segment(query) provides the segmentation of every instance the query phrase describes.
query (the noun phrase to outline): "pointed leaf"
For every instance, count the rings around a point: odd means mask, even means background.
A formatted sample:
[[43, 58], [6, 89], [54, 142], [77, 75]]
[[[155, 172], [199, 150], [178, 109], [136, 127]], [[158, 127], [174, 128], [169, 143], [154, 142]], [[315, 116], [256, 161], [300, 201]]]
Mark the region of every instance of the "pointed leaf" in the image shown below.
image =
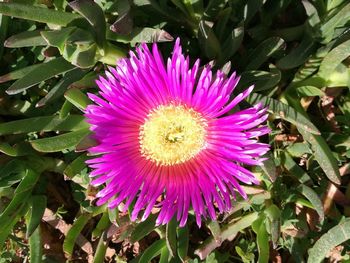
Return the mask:
[[31, 198], [31, 205], [30, 216], [28, 217], [27, 224], [26, 236], [27, 238], [31, 236], [36, 230], [40, 223], [43, 215], [46, 208], [47, 202], [47, 197], [44, 195], [33, 195]]
[[274, 99], [256, 93], [252, 93], [247, 99], [248, 103], [253, 105], [259, 102], [262, 102], [264, 106], [268, 108], [268, 112], [272, 113], [281, 118], [309, 132], [309, 133], [320, 134], [318, 130], [311, 121], [309, 121], [306, 117], [299, 113], [293, 108], [288, 105]]
[[41, 35], [39, 30], [35, 31], [26, 31], [12, 36], [5, 41], [4, 46], [10, 48], [28, 47], [37, 46], [45, 46], [48, 44], [45, 40]]
[[249, 63], [246, 67], [245, 69], [248, 70], [258, 69], [267, 59], [277, 51], [282, 48], [284, 44], [284, 40], [278, 37], [272, 37], [265, 40], [256, 47], [250, 54], [248, 58]]
[[325, 214], [324, 216], [324, 214], [323, 205], [319, 197], [315, 191], [309, 187], [303, 184], [298, 187], [298, 191], [308, 199], [318, 214], [320, 218], [321, 223], [323, 222]]
[[0, 123], [0, 135], [16, 134], [35, 132], [63, 131], [74, 131], [79, 130], [83, 128], [88, 128], [89, 126], [85, 121], [84, 117], [80, 115], [70, 115], [63, 119], [62, 119], [57, 116], [47, 116], [37, 117], [20, 120], [13, 121], [4, 123]]
[[147, 248], [142, 255], [139, 260], [138, 263], [147, 263], [151, 262], [152, 259], [160, 254], [163, 248], [166, 247], [166, 242], [164, 239], [160, 239], [160, 240], [155, 241], [152, 245]]
[[278, 68], [285, 69], [289, 69], [297, 67], [303, 64], [309, 57], [314, 51], [317, 45], [316, 44], [309, 34], [306, 34], [299, 45], [296, 48], [292, 49], [290, 53], [284, 57], [279, 60], [276, 64]]
[[56, 58], [49, 61], [45, 63], [40, 64], [39, 66], [35, 68], [22, 78], [18, 80], [9, 87], [6, 91], [9, 95], [13, 95], [22, 92], [31, 87], [55, 76], [66, 72], [71, 70], [75, 68], [75, 66], [66, 61], [64, 58], [60, 57], [61, 58]]
[[177, 227], [177, 222], [175, 217], [173, 217], [171, 221], [166, 225], [166, 244], [170, 253], [171, 257], [175, 257], [177, 253], [177, 237], [176, 233]]
[[318, 239], [314, 245], [309, 251], [308, 263], [321, 263], [327, 255], [333, 248], [350, 239], [350, 220], [346, 219], [344, 222], [337, 225], [329, 230], [326, 234], [322, 235], [320, 239]]
[[350, 56], [350, 40], [344, 42], [330, 51], [325, 57], [321, 63], [318, 74], [321, 78], [328, 79], [331, 73], [332, 74], [333, 73], [341, 62]]
[[0, 2], [0, 13], [5, 14], [3, 15], [11, 16], [28, 20], [31, 20], [39, 22], [53, 24], [62, 26], [66, 26], [67, 24], [80, 17], [78, 14], [69, 13], [41, 7], [24, 4], [14, 3]]
[[31, 144], [34, 149], [40, 152], [59, 152], [76, 146], [86, 135], [90, 133], [91, 132], [87, 129], [82, 129], [80, 130], [66, 133], [61, 135], [30, 141]]
[[96, 38], [96, 42], [99, 48], [103, 49], [104, 47], [105, 42], [106, 38], [106, 24], [103, 10], [101, 8], [98, 4], [93, 1], [85, 0], [76, 0], [68, 3], [71, 8], [80, 14], [87, 19], [87, 20], [95, 30]]
[[333, 154], [324, 138], [320, 135], [316, 135], [306, 131], [302, 128], [297, 128], [305, 140], [309, 142], [313, 151], [315, 158], [325, 173], [328, 178], [329, 179], [336, 184], [340, 184], [340, 176], [338, 168], [337, 162]]
[[73, 252], [73, 250], [76, 240], [87, 223], [90, 220], [91, 216], [90, 214], [81, 214], [75, 221], [72, 226], [69, 230], [64, 240], [63, 247], [64, 252], [69, 256], [72, 256]]
[[87, 105], [91, 104], [91, 102], [87, 96], [82, 92], [80, 90], [75, 88], [72, 88], [68, 90], [67, 91], [64, 95], [64, 96], [67, 100], [68, 101], [78, 108], [83, 111], [87, 106]]
[[189, 229], [187, 224], [183, 227], [179, 227], [177, 230], [177, 241], [178, 239], [177, 248], [177, 253], [179, 257], [182, 262], [185, 262], [186, 257], [187, 257], [189, 245]]
[[37, 64], [29, 66], [16, 70], [13, 71], [4, 75], [0, 76], [0, 83], [3, 83], [8, 81], [15, 80], [19, 79], [23, 77], [36, 68], [42, 64]]

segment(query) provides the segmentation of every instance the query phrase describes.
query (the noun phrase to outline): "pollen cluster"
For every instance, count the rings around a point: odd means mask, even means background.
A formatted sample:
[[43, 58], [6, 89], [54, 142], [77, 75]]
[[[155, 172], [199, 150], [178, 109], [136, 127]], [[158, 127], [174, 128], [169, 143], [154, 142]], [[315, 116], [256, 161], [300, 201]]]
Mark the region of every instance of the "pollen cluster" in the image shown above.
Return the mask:
[[161, 165], [167, 166], [184, 163], [192, 158], [205, 148], [206, 127], [207, 125], [206, 120], [197, 112], [182, 105], [171, 105], [162, 105], [151, 111], [148, 115], [148, 117], [145, 122], [140, 128], [139, 138], [140, 142], [140, 150], [142, 155], [147, 159]]

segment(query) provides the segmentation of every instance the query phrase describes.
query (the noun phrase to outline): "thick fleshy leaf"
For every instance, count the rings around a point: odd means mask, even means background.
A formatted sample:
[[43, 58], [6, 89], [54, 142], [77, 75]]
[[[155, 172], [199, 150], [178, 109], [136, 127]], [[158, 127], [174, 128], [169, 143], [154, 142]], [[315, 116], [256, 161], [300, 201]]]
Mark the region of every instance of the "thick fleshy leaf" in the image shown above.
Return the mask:
[[126, 35], [117, 34], [111, 31], [112, 30], [107, 30], [107, 39], [124, 43], [131, 43], [129, 44], [134, 45], [137, 43], [144, 43], [163, 42], [172, 41], [173, 37], [167, 32], [161, 29], [155, 28], [157, 29], [151, 28], [146, 27], [144, 28], [134, 28], [132, 32], [130, 34]]
[[324, 212], [322, 203], [319, 197], [315, 191], [309, 187], [303, 184], [302, 184], [298, 187], [298, 191], [308, 199], [311, 203], [318, 214], [320, 218], [320, 222], [323, 223], [324, 217]]
[[313, 151], [315, 158], [325, 173], [328, 178], [329, 179], [336, 184], [340, 184], [340, 178], [339, 169], [335, 158], [327, 143], [324, 138], [320, 135], [316, 135], [309, 132], [305, 130], [302, 127], [298, 129], [302, 135], [304, 139], [309, 142]]
[[28, 207], [28, 203], [24, 201], [30, 197], [31, 193], [39, 178], [40, 174], [35, 172], [32, 170], [26, 170], [26, 173], [23, 179], [17, 187], [14, 193], [14, 196], [11, 201], [0, 215], [0, 222], [1, 226], [0, 231], [0, 249], [4, 244], [5, 240], [11, 231], [13, 227], [22, 215], [27, 211]]
[[155, 228], [156, 215], [150, 215], [145, 221], [138, 224], [135, 228], [131, 235], [130, 239], [132, 243], [136, 242], [144, 237], [154, 230], [156, 227]]
[[43, 261], [43, 246], [41, 238], [41, 232], [40, 227], [37, 227], [30, 237], [29, 240], [29, 248], [30, 262], [33, 263], [42, 263]]
[[350, 220], [346, 219], [344, 222], [339, 224], [332, 228], [319, 239], [318, 239], [314, 245], [309, 251], [308, 263], [318, 263], [322, 262], [327, 255], [333, 248], [350, 239]]
[[76, 240], [85, 226], [88, 222], [90, 220], [91, 216], [90, 214], [81, 214], [75, 221], [72, 226], [69, 230], [64, 240], [63, 246], [63, 250], [68, 256], [72, 256], [73, 252], [73, 250]]
[[259, 254], [258, 263], [267, 263], [269, 260], [269, 249], [270, 251], [269, 244], [269, 238], [265, 223], [265, 218], [262, 214], [261, 216], [259, 216], [257, 220], [255, 220], [252, 224], [252, 228], [255, 233], [256, 233], [257, 237], [257, 242], [258, 250]]
[[52, 137], [44, 138], [31, 141], [30, 142], [33, 148], [38, 151], [41, 152], [59, 152], [76, 146], [86, 135], [90, 133], [91, 132], [87, 129], [83, 129], [71, 132], [70, 132]]
[[296, 67], [299, 66], [305, 62], [314, 51], [317, 45], [316, 44], [313, 39], [308, 35], [310, 34], [305, 34], [305, 36], [297, 47], [291, 50], [291, 52], [287, 55], [279, 60], [278, 60], [277, 64], [276, 64], [278, 68], [285, 69], [291, 69]]
[[253, 105], [259, 102], [263, 102], [264, 106], [268, 108], [268, 111], [276, 116], [281, 118], [311, 133], [316, 134], [320, 134], [319, 130], [315, 126], [313, 123], [304, 116], [296, 111], [293, 107], [271, 98], [256, 93], [252, 93], [251, 95], [246, 98], [248, 102]]
[[324, 96], [325, 94], [322, 90], [316, 87], [310, 86], [300, 86], [302, 87], [298, 87], [297, 90], [298, 94], [302, 97], [311, 96]]
[[68, 92], [65, 92], [64, 96], [67, 100], [68, 101], [78, 108], [83, 111], [87, 106], [87, 105], [91, 104], [91, 102], [87, 96], [82, 92], [79, 89], [73, 88], [70, 89], [66, 91]]
[[35, 46], [45, 46], [48, 44], [45, 40], [41, 35], [39, 30], [35, 30], [37, 31], [26, 31], [12, 36], [5, 41], [4, 46], [8, 47], [9, 48], [30, 47]]
[[[325, 79], [328, 79], [330, 75], [334, 72], [338, 65], [344, 60], [350, 56], [350, 40], [344, 42], [330, 51], [325, 57], [321, 63], [318, 73], [319, 76]], [[350, 8], [350, 3], [349, 6]]]
[[283, 151], [281, 154], [281, 162], [284, 167], [290, 172], [292, 176], [296, 177], [299, 181], [301, 183], [306, 183], [306, 182], [311, 180], [310, 176], [298, 165], [286, 151]]
[[253, 85], [255, 86], [254, 91], [261, 91], [269, 89], [274, 87], [280, 82], [281, 78], [281, 71], [275, 68], [271, 68], [271, 72], [261, 71], [253, 70], [255, 71], [246, 71], [241, 74], [241, 79], [237, 87], [242, 89], [250, 86]]
[[74, 131], [79, 130], [83, 128], [88, 128], [88, 124], [84, 120], [86, 119], [82, 116], [78, 115], [70, 115], [63, 119], [62, 119], [57, 116], [47, 116], [37, 117], [20, 120], [13, 121], [4, 123], [0, 123], [0, 135], [16, 134], [35, 132], [63, 131]]
[[139, 263], [146, 263], [151, 262], [152, 259], [160, 254], [163, 248], [166, 247], [166, 241], [163, 239], [161, 239], [156, 241], [144, 251], [138, 262]]
[[11, 16], [28, 20], [31, 20], [39, 22], [52, 24], [56, 25], [65, 26], [71, 22], [75, 19], [82, 17], [77, 14], [69, 13], [52, 9], [24, 4], [14, 3], [0, 2], [0, 13], [5, 14], [3, 15]]
[[40, 223], [43, 215], [46, 208], [47, 203], [47, 199], [46, 195], [32, 195], [30, 204], [31, 202], [30, 216], [28, 217], [27, 224], [26, 236], [27, 238], [34, 234]]
[[6, 91], [8, 94], [12, 95], [17, 94], [24, 91], [33, 86], [41, 82], [51, 78], [57, 75], [62, 74], [75, 68], [76, 67], [65, 60], [66, 59], [59, 57], [61, 58], [56, 58], [49, 61], [45, 63], [40, 64], [39, 66], [35, 68], [23, 77], [11, 85]]
[[68, 165], [67, 166], [64, 171], [64, 175], [71, 179], [76, 175], [80, 173], [86, 166], [85, 161], [89, 159], [89, 157], [85, 155], [87, 154], [83, 154], [81, 155]]
[[44, 106], [53, 101], [61, 97], [70, 85], [77, 81], [81, 80], [81, 79], [85, 74], [86, 72], [78, 68], [74, 69], [74, 70], [67, 72], [57, 84], [47, 93], [45, 97], [40, 100], [36, 105], [36, 107], [40, 107]]
[[13, 71], [4, 75], [0, 76], [0, 83], [3, 83], [8, 81], [15, 80], [19, 79], [23, 77], [36, 68], [42, 64], [37, 64], [29, 66], [16, 70]]
[[85, 0], [76, 0], [68, 3], [71, 8], [87, 19], [87, 20], [91, 25], [94, 29], [96, 36], [96, 42], [99, 48], [102, 49], [104, 48], [106, 37], [106, 24], [103, 10], [101, 8], [98, 4], [93, 1]]
[[177, 228], [177, 241], [178, 239], [177, 248], [177, 253], [179, 257], [182, 262], [185, 262], [186, 257], [187, 257], [189, 245], [189, 229], [187, 224], [183, 227], [181, 227]]
[[173, 218], [166, 226], [166, 243], [168, 250], [170, 253], [171, 257], [175, 257], [177, 253], [177, 231], [176, 233], [178, 222], [177, 224], [176, 218]]
[[213, 59], [219, 57], [221, 52], [221, 49], [219, 41], [216, 36], [212, 28], [207, 25], [203, 20], [199, 24], [199, 29], [198, 38], [200, 46], [202, 50], [208, 59]]
[[272, 55], [277, 51], [282, 48], [284, 44], [284, 40], [278, 37], [272, 37], [265, 40], [254, 49], [250, 54], [248, 58], [249, 63], [248, 64], [245, 69], [246, 70], [252, 70], [257, 69]]

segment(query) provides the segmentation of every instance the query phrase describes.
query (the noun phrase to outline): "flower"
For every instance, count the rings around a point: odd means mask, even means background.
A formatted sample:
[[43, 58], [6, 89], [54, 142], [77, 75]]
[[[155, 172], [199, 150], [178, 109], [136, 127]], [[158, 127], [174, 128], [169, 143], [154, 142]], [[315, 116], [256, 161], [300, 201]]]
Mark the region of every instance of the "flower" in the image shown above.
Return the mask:
[[160, 208], [156, 224], [167, 224], [174, 215], [183, 227], [186, 223], [190, 207], [192, 207], [199, 227], [202, 217], [216, 219], [216, 208], [221, 214], [231, 208], [231, 201], [237, 192], [246, 198], [246, 194], [238, 182], [249, 184], [258, 182], [253, 173], [240, 165], [259, 165], [264, 159], [260, 157], [268, 151], [269, 145], [258, 142], [256, 137], [269, 133], [269, 128], [260, 125], [267, 120], [266, 110], [260, 103], [252, 107], [228, 115], [226, 114], [253, 91], [253, 85], [232, 99], [230, 97], [239, 80], [235, 73], [228, 77], [219, 69], [214, 76], [208, 64], [200, 70], [198, 59], [190, 68], [189, 57], [184, 57], [179, 39], [177, 38], [172, 55], [165, 64], [156, 44], [150, 50], [145, 43], [136, 48], [136, 54], [130, 51], [130, 57], [118, 61], [116, 68], [110, 68], [106, 73], [106, 78], [100, 77], [97, 81], [100, 97], [89, 93], [90, 99], [95, 103], [87, 107], [85, 114], [97, 141], [98, 145], [89, 149], [90, 153], [101, 155], [87, 162], [93, 170], [90, 175], [95, 178], [90, 183], [95, 186], [106, 184], [105, 188], [98, 193], [98, 205], [108, 202], [108, 207], [113, 209], [123, 201], [125, 210], [135, 201], [131, 217], [135, 221], [142, 209], [144, 221], [156, 206]]

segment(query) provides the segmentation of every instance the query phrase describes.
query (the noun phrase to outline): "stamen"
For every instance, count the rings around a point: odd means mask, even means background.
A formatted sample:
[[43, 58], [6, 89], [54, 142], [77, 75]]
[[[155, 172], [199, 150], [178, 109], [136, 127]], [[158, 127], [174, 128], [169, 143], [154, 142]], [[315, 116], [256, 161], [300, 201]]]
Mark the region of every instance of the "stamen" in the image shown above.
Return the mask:
[[154, 162], [158, 165], [163, 165], [168, 166], [183, 163], [191, 159], [206, 147], [206, 143], [205, 139], [206, 135], [206, 128], [207, 124], [205, 119], [197, 112], [190, 108], [180, 105], [169, 104], [160, 106], [150, 112], [145, 122], [140, 128], [139, 138], [141, 154], [147, 159]]

